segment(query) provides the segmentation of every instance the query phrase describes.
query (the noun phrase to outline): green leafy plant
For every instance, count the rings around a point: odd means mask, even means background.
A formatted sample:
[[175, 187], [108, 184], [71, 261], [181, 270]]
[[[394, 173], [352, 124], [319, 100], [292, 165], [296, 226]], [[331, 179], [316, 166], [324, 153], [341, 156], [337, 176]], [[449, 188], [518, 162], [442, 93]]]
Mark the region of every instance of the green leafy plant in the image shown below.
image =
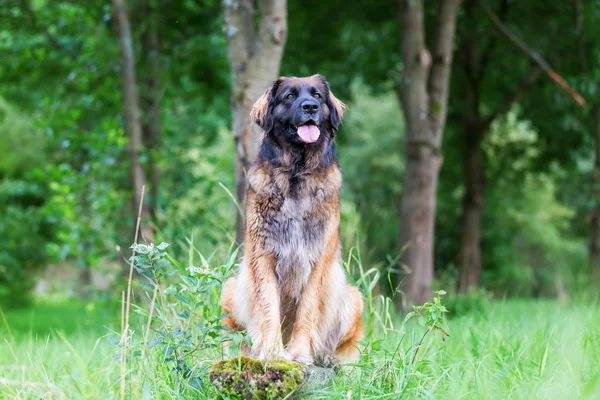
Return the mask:
[[[134, 330], [128, 332], [128, 338], [111, 337], [108, 342], [127, 346], [126, 352], [130, 356], [155, 359], [154, 361], [169, 367], [174, 386], [184, 391], [188, 388], [199, 388], [207, 378], [210, 361], [238, 352], [241, 345], [250, 339], [242, 332], [231, 332], [221, 321], [228, 315], [219, 313], [218, 299], [221, 288], [230, 270], [234, 267], [238, 252], [233, 252], [224, 264], [211, 267], [209, 261], [198, 252], [200, 265], [193, 265], [192, 249], [189, 258], [190, 266], [184, 267], [168, 254], [166, 250], [169, 245], [163, 242], [158, 245], [133, 244], [131, 248], [135, 254], [130, 259], [138, 273], [147, 281], [140, 284], [145, 293], [148, 309], [140, 305], [132, 305], [134, 312], [141, 317], [140, 324], [145, 324], [142, 335], [136, 335]], [[184, 380], [188, 385], [180, 385]]]
[[419, 306], [413, 306], [413, 310], [407, 314], [404, 321], [407, 322], [411, 319], [416, 317], [419, 324], [427, 329], [426, 330], [417, 345], [413, 350], [414, 352], [410, 364], [414, 366], [418, 354], [423, 344], [426, 337], [431, 333], [436, 331], [440, 333], [443, 341], [449, 336], [448, 329], [445, 321], [444, 316], [448, 311], [441, 301], [441, 297], [447, 293], [444, 290], [434, 291], [435, 295], [432, 302], [427, 302]]

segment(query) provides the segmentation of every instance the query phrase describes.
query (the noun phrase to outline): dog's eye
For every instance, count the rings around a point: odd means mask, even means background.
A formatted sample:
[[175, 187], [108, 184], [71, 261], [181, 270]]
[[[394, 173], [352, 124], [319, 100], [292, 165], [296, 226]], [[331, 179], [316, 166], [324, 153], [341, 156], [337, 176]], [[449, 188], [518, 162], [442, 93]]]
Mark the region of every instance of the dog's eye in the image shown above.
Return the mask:
[[294, 95], [293, 94], [289, 94], [285, 97], [288, 99], [293, 99], [294, 97]]
[[319, 93], [317, 93], [313, 96], [318, 99], [322, 97], [321, 96]]

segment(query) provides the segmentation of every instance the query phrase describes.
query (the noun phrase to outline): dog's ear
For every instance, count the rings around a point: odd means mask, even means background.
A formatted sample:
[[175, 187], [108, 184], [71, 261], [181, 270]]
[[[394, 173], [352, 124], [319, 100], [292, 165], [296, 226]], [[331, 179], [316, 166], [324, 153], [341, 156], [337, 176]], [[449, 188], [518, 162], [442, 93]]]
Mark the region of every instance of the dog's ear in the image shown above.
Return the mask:
[[330, 112], [330, 117], [329, 117], [331, 125], [334, 131], [338, 131], [341, 122], [343, 117], [344, 112], [347, 106], [332, 93], [328, 82], [323, 75], [317, 74], [316, 77], [322, 82], [325, 87], [327, 91], [327, 99], [326, 103]]
[[269, 132], [273, 127], [273, 113], [275, 106], [275, 101], [278, 88], [284, 78], [279, 78], [278, 80], [274, 81], [272, 85], [268, 88], [265, 91], [257, 100], [253, 106], [250, 115], [252, 121], [256, 123], [259, 127], [263, 129], [265, 133]]
[[347, 107], [344, 103], [340, 100], [329, 90], [328, 103], [328, 107], [330, 110], [330, 121], [332, 126], [335, 131], [337, 131], [342, 120], [344, 112]]

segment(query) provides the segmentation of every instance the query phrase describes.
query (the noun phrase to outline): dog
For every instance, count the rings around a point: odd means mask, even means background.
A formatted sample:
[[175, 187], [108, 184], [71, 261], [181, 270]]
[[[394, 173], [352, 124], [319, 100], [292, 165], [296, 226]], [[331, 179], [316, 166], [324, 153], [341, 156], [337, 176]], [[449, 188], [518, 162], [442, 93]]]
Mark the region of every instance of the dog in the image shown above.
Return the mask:
[[233, 331], [246, 329], [253, 345], [241, 347], [242, 354], [262, 360], [286, 359], [308, 365], [318, 362], [323, 365], [355, 361], [359, 358], [358, 340], [363, 338], [362, 314], [364, 305], [363, 298], [358, 289], [348, 283], [340, 260], [341, 246], [339, 234], [341, 174], [335, 151], [335, 136], [342, 119], [345, 105], [332, 94], [327, 80], [321, 74], [308, 77], [282, 77], [275, 81], [255, 103], [250, 117], [264, 132], [258, 156], [247, 174], [245, 243], [240, 271], [224, 284], [221, 301], [225, 325]]

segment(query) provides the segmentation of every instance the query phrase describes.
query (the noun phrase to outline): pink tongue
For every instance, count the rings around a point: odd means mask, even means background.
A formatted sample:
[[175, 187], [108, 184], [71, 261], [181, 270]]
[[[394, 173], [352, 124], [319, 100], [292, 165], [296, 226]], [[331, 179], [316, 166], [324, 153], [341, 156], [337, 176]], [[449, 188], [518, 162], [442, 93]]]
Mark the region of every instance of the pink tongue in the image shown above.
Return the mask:
[[299, 126], [297, 132], [301, 139], [306, 143], [312, 143], [318, 140], [319, 136], [320, 136], [320, 132], [317, 126], [313, 125], [301, 125], [303, 126]]

